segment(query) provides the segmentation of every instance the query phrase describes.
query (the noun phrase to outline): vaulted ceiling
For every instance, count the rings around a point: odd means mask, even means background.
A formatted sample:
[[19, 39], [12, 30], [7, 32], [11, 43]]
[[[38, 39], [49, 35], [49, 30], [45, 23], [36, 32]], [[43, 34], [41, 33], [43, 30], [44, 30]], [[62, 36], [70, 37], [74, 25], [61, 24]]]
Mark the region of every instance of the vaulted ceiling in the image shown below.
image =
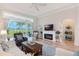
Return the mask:
[[50, 11], [55, 12], [53, 11], [64, 7], [65, 7], [73, 5], [74, 4], [62, 3], [41, 3], [43, 4], [39, 3], [40, 4], [36, 3], [38, 4], [32, 3], [2, 3], [4, 4], [0, 4], [0, 9], [3, 11], [5, 11], [17, 13], [25, 15], [36, 16], [37, 16], [41, 15]]

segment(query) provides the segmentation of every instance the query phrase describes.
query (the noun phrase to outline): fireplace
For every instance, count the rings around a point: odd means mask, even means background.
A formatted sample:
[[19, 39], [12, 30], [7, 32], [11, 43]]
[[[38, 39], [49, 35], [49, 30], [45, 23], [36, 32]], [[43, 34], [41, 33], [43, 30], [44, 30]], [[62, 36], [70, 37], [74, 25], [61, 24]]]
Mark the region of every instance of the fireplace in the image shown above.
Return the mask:
[[53, 39], [53, 35], [51, 34], [44, 34], [44, 39], [54, 40]]

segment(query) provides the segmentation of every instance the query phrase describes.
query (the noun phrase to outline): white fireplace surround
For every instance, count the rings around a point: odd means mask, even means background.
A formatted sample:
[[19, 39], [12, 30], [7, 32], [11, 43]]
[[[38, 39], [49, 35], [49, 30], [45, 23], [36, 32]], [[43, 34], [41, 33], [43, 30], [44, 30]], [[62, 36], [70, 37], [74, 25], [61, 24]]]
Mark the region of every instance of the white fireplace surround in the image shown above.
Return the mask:
[[44, 34], [52, 34], [53, 36], [53, 40], [50, 41], [55, 41], [55, 31], [43, 31], [43, 39], [45, 39], [44, 36]]

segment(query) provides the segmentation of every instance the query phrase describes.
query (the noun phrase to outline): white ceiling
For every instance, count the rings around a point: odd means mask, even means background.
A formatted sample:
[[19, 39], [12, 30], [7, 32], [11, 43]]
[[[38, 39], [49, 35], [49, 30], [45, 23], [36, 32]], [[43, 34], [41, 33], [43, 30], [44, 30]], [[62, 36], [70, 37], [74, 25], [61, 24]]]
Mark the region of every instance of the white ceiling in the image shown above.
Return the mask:
[[27, 15], [36, 16], [44, 14], [42, 13], [47, 13], [49, 11], [55, 11], [53, 10], [59, 9], [63, 7], [65, 7], [73, 4], [63, 3], [48, 3], [44, 5], [42, 4], [37, 4], [37, 7], [35, 8], [36, 5], [32, 3], [3, 3], [5, 4], [0, 4], [0, 9], [4, 11], [13, 12], [22, 14]]

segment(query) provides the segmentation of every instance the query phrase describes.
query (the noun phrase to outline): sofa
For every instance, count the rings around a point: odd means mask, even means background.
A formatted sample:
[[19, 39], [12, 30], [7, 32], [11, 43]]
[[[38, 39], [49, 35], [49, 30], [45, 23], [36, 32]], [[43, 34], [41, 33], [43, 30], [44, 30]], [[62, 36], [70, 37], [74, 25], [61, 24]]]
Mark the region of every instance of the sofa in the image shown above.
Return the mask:
[[1, 46], [0, 44], [0, 56], [25, 56], [26, 54], [17, 47], [14, 41], [9, 41], [7, 42], [6, 43], [8, 47], [9, 47], [7, 51], [3, 51], [2, 47]]

